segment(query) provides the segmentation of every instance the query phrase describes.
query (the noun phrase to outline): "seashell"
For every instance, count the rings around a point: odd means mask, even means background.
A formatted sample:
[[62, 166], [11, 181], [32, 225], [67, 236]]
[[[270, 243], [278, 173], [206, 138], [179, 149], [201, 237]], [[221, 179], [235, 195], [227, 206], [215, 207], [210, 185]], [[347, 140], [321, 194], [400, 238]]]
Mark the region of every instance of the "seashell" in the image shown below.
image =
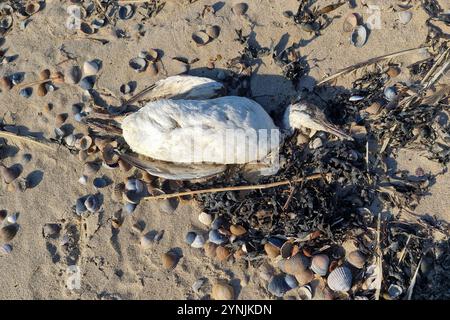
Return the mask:
[[[80, 82], [82, 75], [81, 69], [80, 67], [75, 65], [75, 66], [69, 66], [65, 73], [66, 75], [66, 82], [69, 84], [77, 84]], [[78, 114], [81, 110], [78, 112], [77, 112]]]
[[247, 12], [248, 8], [248, 4], [244, 3], [236, 3], [232, 8], [233, 13], [239, 16], [243, 15]]
[[7, 211], [5, 210], [0, 210], [0, 224], [6, 219], [7, 215]]
[[350, 102], [355, 102], [360, 101], [364, 99], [364, 97], [362, 96], [354, 95], [356, 96], [351, 96], [349, 99]]
[[210, 226], [213, 221], [213, 217], [212, 215], [205, 212], [201, 212], [198, 217], [198, 220], [203, 224], [207, 226]]
[[0, 242], [8, 242], [12, 240], [16, 235], [18, 231], [19, 227], [17, 224], [12, 224], [5, 226], [0, 229]]
[[52, 223], [48, 223], [44, 225], [43, 230], [43, 236], [46, 238], [57, 238], [61, 229], [61, 225]]
[[365, 256], [362, 252], [358, 250], [353, 250], [355, 251], [350, 252], [348, 256], [347, 261], [353, 266], [359, 269], [362, 269], [364, 266], [366, 261], [366, 257]]
[[29, 16], [30, 16], [36, 13], [40, 10], [40, 4], [38, 3], [29, 2], [25, 7], [25, 13]]
[[229, 249], [225, 247], [221, 246], [218, 246], [216, 249], [216, 258], [220, 261], [225, 261], [230, 257], [231, 253]]
[[82, 78], [80, 82], [79, 81], [79, 85], [82, 89], [86, 90], [89, 90], [93, 88], [95, 84], [96, 78], [95, 76], [89, 76]]
[[155, 49], [149, 49], [149, 51], [142, 51], [139, 55], [140, 58], [142, 58], [151, 62], [155, 62], [159, 59], [159, 55], [157, 50]]
[[285, 267], [286, 273], [294, 275], [298, 274], [303, 271], [304, 271], [310, 266], [310, 262], [308, 258], [303, 255], [299, 253], [295, 255], [286, 260]]
[[145, 70], [147, 66], [147, 62], [145, 59], [138, 57], [130, 60], [129, 63], [130, 67], [137, 72], [141, 72]]
[[346, 32], [352, 32], [356, 27], [358, 23], [358, 17], [356, 14], [352, 13], [348, 14], [350, 15], [347, 15], [344, 21], [343, 26], [343, 31]]
[[86, 199], [84, 203], [85, 206], [88, 211], [92, 213], [98, 211], [99, 207], [99, 202], [96, 196], [92, 195], [89, 195]]
[[86, 185], [87, 183], [87, 177], [84, 175], [83, 175], [79, 178], [78, 182], [83, 185]]
[[112, 196], [113, 200], [118, 202], [122, 200], [122, 195], [125, 189], [125, 184], [123, 183], [118, 183], [114, 185], [113, 192]]
[[93, 61], [86, 61], [83, 65], [83, 72], [85, 77], [87, 76], [91, 76], [96, 75], [99, 71], [100, 67], [99, 63], [95, 60], [91, 60]]
[[93, 184], [95, 188], [105, 188], [103, 187], [107, 186], [107, 181], [103, 178], [96, 178], [93, 180]]
[[86, 162], [84, 165], [84, 167], [83, 174], [89, 177], [97, 173], [100, 168], [99, 164], [95, 162]]
[[118, 162], [118, 164], [120, 168], [123, 172], [128, 172], [130, 169], [131, 171], [132, 165], [122, 159], [119, 159]]
[[298, 287], [298, 282], [294, 276], [290, 275], [285, 275], [285, 281], [289, 288], [293, 289]]
[[206, 279], [202, 278], [201, 278], [197, 280], [196, 280], [192, 286], [192, 288], [194, 292], [199, 293], [200, 290], [202, 286], [206, 283]]
[[271, 258], [276, 258], [279, 254], [280, 256], [280, 249], [269, 242], [264, 245], [264, 249], [267, 255]]
[[45, 88], [46, 93], [55, 91], [55, 87], [52, 83], [46, 82], [48, 83], [43, 84]]
[[55, 118], [55, 123], [57, 127], [59, 127], [66, 121], [68, 117], [67, 113], [62, 113], [58, 114]]
[[231, 225], [230, 227], [230, 231], [233, 235], [237, 236], [241, 236], [245, 234], [246, 234], [247, 230], [244, 227], [240, 225]]
[[177, 255], [173, 252], [170, 251], [165, 253], [162, 256], [162, 263], [164, 268], [168, 270], [171, 270], [175, 268], [179, 260]]
[[315, 273], [321, 276], [325, 276], [327, 274], [329, 263], [330, 261], [328, 256], [324, 254], [314, 255], [311, 261], [311, 270]]
[[83, 117], [84, 116], [80, 113], [78, 113], [74, 115], [74, 120], [78, 122], [81, 122]]
[[282, 246], [280, 250], [280, 251], [282, 258], [286, 259], [290, 257], [291, 257], [294, 246], [294, 245], [292, 242], [288, 241], [286, 241]]
[[156, 76], [158, 74], [159, 70], [156, 64], [157, 63], [151, 62], [150, 61], [148, 68], [148, 73], [152, 76]]
[[144, 235], [141, 236], [140, 240], [140, 244], [143, 249], [147, 249], [148, 248], [152, 245], [154, 237], [154, 233], [153, 232], [149, 232]]
[[121, 84], [120, 91], [123, 94], [127, 94], [131, 93], [132, 89], [131, 91], [131, 86], [128, 84], [123, 84], [122, 86]]
[[6, 255], [7, 254], [8, 254], [12, 252], [12, 246], [9, 244], [3, 244], [0, 248], [0, 252]]
[[314, 279], [314, 275], [312, 271], [308, 269], [304, 269], [306, 270], [299, 271], [299, 272], [295, 274], [296, 279], [301, 286], [305, 285], [309, 283]]
[[206, 45], [209, 42], [210, 38], [207, 33], [206, 33], [202, 31], [197, 31], [192, 34], [192, 38], [197, 45], [200, 46]]
[[379, 102], [375, 102], [370, 105], [370, 106], [365, 109], [366, 112], [372, 115], [378, 114], [380, 111], [382, 106], [381, 105]]
[[137, 205], [133, 203], [127, 202], [129, 203], [124, 204], [123, 209], [127, 214], [132, 214], [135, 210]]
[[363, 47], [367, 40], [367, 31], [365, 27], [361, 25], [355, 28], [351, 36], [351, 42], [354, 46], [359, 47]]
[[390, 66], [392, 67], [389, 67], [387, 71], [386, 70], [386, 74], [391, 78], [394, 78], [398, 76], [399, 75], [401, 71], [400, 68], [394, 66]]
[[212, 287], [211, 297], [215, 300], [233, 300], [234, 298], [234, 291], [233, 287], [228, 284], [224, 282], [220, 281], [220, 282], [215, 283]]
[[297, 292], [301, 300], [311, 300], [312, 298], [312, 290], [311, 286], [307, 285], [303, 285], [305, 286], [300, 287]]
[[398, 12], [398, 17], [400, 22], [404, 25], [408, 24], [411, 20], [413, 15], [412, 12], [408, 11], [402, 11]]
[[67, 146], [72, 147], [74, 146], [76, 142], [76, 138], [75, 135], [71, 134], [70, 134], [65, 137], [64, 138], [64, 142], [65, 142]]
[[102, 28], [106, 24], [106, 20], [105, 19], [101, 19], [97, 18], [93, 20], [91, 24], [93, 28], [97, 30], [98, 29]]
[[32, 88], [28, 87], [26, 88], [24, 88], [19, 91], [19, 95], [25, 98], [29, 98], [32, 94]]
[[209, 232], [209, 238], [208, 236], [209, 241], [218, 245], [221, 245], [227, 242], [227, 237], [221, 234], [218, 230], [214, 229]]
[[215, 244], [211, 242], [208, 242], [204, 245], [205, 255], [210, 258], [215, 258], [216, 254], [216, 250], [218, 246]]
[[49, 69], [42, 69], [44, 70], [40, 71], [39, 75], [39, 79], [42, 80], [46, 80], [50, 78], [51, 73]]
[[216, 25], [212, 26], [207, 26], [205, 30], [205, 32], [211, 39], [215, 39], [219, 37], [220, 33], [220, 27]]
[[5, 30], [9, 29], [12, 25], [13, 21], [13, 19], [11, 15], [7, 15], [0, 18], [0, 29], [4, 29]]
[[267, 290], [273, 295], [277, 297], [283, 297], [287, 291], [291, 290], [292, 288], [287, 284], [285, 280], [286, 278], [285, 276], [280, 274], [281, 275], [276, 275], [271, 278], [268, 284]]
[[142, 193], [144, 189], [144, 185], [142, 181], [138, 179], [127, 179], [125, 186], [125, 189], [130, 191], [134, 191], [138, 193]]
[[213, 229], [218, 229], [222, 227], [225, 223], [224, 217], [220, 216], [218, 217], [212, 222], [211, 227]]
[[384, 91], [384, 96], [386, 99], [387, 100], [391, 102], [395, 100], [397, 97], [397, 92], [395, 87], [386, 87]]
[[327, 279], [327, 283], [330, 289], [334, 291], [343, 291], [345, 292], [350, 290], [352, 282], [352, 274], [349, 268], [345, 267], [339, 267], [335, 269], [329, 274], [329, 275]]
[[8, 184], [12, 182], [19, 177], [20, 173], [20, 171], [15, 167], [9, 167], [9, 168], [5, 166], [0, 164], [0, 172], [2, 176], [5, 183]]
[[190, 245], [191, 247], [196, 248], [203, 248], [204, 244], [205, 244], [205, 240], [203, 236], [199, 234], [196, 234], [196, 235], [193, 242]]
[[197, 235], [195, 232], [191, 231], [186, 234], [185, 241], [188, 245], [191, 245], [194, 241]]
[[129, 19], [134, 15], [135, 11], [134, 6], [132, 5], [125, 5], [119, 7], [118, 15], [120, 19], [124, 20], [128, 20]]
[[390, 298], [395, 299], [399, 298], [402, 295], [403, 291], [402, 287], [399, 286], [395, 284], [391, 284], [388, 289], [388, 293]]
[[11, 78], [11, 81], [13, 85], [16, 85], [20, 83], [24, 80], [24, 74], [22, 73], [15, 73], [13, 74], [12, 74], [10, 78]]
[[92, 145], [93, 140], [92, 139], [90, 136], [84, 136], [82, 137], [76, 141], [76, 145], [77, 149], [85, 151], [89, 149]]
[[82, 197], [78, 199], [77, 199], [75, 208], [78, 215], [80, 215], [87, 211], [85, 204], [86, 197]]
[[54, 83], [58, 83], [60, 84], [65, 82], [65, 78], [63, 73], [61, 72], [57, 72], [53, 74], [51, 78]]
[[15, 224], [16, 223], [18, 218], [18, 214], [16, 213], [12, 213], [14, 214], [9, 215], [6, 220], [7, 220], [7, 222], [11, 224]]
[[11, 81], [8, 77], [4, 76], [0, 78], [0, 88], [3, 90], [9, 91], [12, 87], [13, 85]]

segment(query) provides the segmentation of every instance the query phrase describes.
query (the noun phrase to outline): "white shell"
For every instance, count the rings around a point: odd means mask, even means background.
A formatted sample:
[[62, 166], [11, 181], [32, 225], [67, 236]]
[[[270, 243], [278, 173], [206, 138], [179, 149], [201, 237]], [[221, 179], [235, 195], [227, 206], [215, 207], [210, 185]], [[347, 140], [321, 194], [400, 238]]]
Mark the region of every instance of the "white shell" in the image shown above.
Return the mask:
[[98, 73], [99, 69], [99, 64], [95, 61], [86, 61], [83, 66], [83, 72], [85, 77], [88, 76], [96, 75]]
[[5, 244], [0, 247], [0, 252], [4, 254], [8, 254], [11, 253], [12, 249], [12, 246], [9, 244]]
[[351, 41], [354, 46], [359, 47], [363, 47], [367, 40], [367, 31], [365, 27], [361, 25], [356, 27], [351, 36]]
[[84, 175], [83, 175], [79, 178], [78, 182], [83, 185], [86, 185], [87, 183], [87, 177]]
[[413, 15], [412, 12], [408, 11], [400, 11], [398, 14], [399, 20], [402, 24], [406, 25], [407, 24], [411, 21]]
[[[270, 134], [279, 133], [271, 118], [259, 104], [247, 98], [232, 96], [209, 100], [162, 100], [151, 102], [138, 111], [126, 117], [122, 123], [123, 137], [133, 151], [154, 159], [177, 163], [197, 163], [208, 162], [218, 164], [241, 164], [263, 159], [272, 148], [278, 147], [278, 142], [273, 145], [270, 140]], [[236, 139], [229, 138], [231, 132]]]
[[198, 217], [198, 220], [203, 224], [207, 226], [210, 226], [213, 220], [213, 216], [212, 215], [205, 212], [201, 212]]
[[310, 286], [308, 285], [307, 285], [300, 287], [298, 290], [298, 294], [302, 301], [303, 300], [311, 300], [312, 298], [312, 290]]
[[327, 281], [328, 286], [334, 291], [343, 291], [345, 292], [350, 290], [352, 283], [352, 274], [350, 269], [346, 267], [339, 267], [335, 269], [329, 274]]
[[17, 217], [18, 219], [17, 213], [12, 213], [14, 214], [9, 215], [6, 220], [7, 220], [7, 222], [11, 224], [15, 224], [17, 221]]
[[205, 244], [205, 240], [203, 236], [198, 234], [197, 234], [194, 240], [191, 244], [191, 247], [196, 248], [202, 248], [204, 245]]
[[311, 263], [311, 267], [310, 267], [313, 272], [321, 276], [325, 276], [327, 273], [329, 264], [329, 260], [328, 256], [323, 254], [318, 254], [320, 255], [315, 255], [312, 259]]

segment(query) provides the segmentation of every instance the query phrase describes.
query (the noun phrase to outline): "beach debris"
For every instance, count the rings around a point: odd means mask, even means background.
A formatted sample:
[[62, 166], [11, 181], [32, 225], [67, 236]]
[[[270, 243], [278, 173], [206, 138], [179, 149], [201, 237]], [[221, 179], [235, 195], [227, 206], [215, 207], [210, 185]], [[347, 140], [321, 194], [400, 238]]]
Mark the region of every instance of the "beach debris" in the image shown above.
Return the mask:
[[83, 65], [83, 73], [85, 77], [89, 76], [93, 76], [97, 74], [98, 73], [100, 69], [100, 65], [98, 61], [97, 60], [93, 60], [91, 61], [86, 61]]
[[193, 231], [191, 231], [187, 233], [185, 240], [185, 242], [189, 245], [194, 248], [201, 248], [204, 246], [205, 242], [205, 240], [203, 236]]
[[366, 28], [362, 25], [358, 25], [354, 30], [351, 36], [351, 43], [356, 47], [360, 48], [364, 46], [367, 40], [367, 32]]
[[0, 230], [0, 242], [10, 242], [16, 235], [19, 229], [19, 226], [16, 224], [8, 224], [10, 225], [3, 226]]
[[137, 72], [142, 72], [146, 70], [147, 66], [147, 60], [144, 60], [146, 59], [139, 57], [138, 57], [131, 59], [129, 62], [130, 67]]
[[235, 297], [235, 295], [233, 287], [224, 281], [218, 281], [212, 285], [211, 297], [215, 300], [233, 300]]
[[358, 16], [354, 13], [349, 13], [345, 18], [343, 24], [343, 31], [348, 33], [351, 32], [357, 27], [358, 23]]
[[239, 16], [245, 15], [248, 9], [248, 4], [246, 3], [236, 3], [232, 8], [233, 13]]
[[177, 254], [171, 251], [168, 251], [162, 255], [162, 263], [164, 268], [168, 270], [171, 270], [175, 268], [178, 262], [179, 258]]
[[353, 266], [359, 269], [362, 269], [364, 266], [366, 262], [366, 258], [363, 253], [358, 250], [353, 250], [355, 251], [350, 252], [348, 256], [347, 261]]
[[329, 275], [327, 279], [327, 283], [330, 288], [334, 291], [341, 291], [345, 292], [350, 290], [352, 283], [352, 274], [350, 269], [346, 267], [339, 267], [335, 269], [329, 274]]
[[215, 39], [219, 37], [220, 33], [220, 27], [216, 25], [211, 25], [206, 27], [205, 32], [211, 39]]
[[311, 270], [315, 273], [321, 276], [325, 276], [327, 274], [330, 261], [328, 256], [324, 254], [320, 254], [313, 256], [313, 257], [311, 261]]
[[60, 224], [52, 223], [48, 223], [43, 226], [43, 228], [42, 233], [44, 238], [54, 238], [52, 239], [58, 238], [61, 230], [61, 226]]
[[201, 46], [205, 45], [210, 41], [210, 37], [209, 36], [206, 32], [202, 31], [197, 31], [192, 34], [192, 38], [195, 43], [199, 46]]

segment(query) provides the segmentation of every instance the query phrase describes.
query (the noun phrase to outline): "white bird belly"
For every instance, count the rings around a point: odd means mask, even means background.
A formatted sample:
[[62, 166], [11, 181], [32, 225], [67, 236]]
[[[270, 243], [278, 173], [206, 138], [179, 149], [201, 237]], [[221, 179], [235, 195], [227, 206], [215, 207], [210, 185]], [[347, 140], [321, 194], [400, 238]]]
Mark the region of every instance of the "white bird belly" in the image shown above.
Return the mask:
[[249, 99], [241, 97], [228, 96], [209, 100], [160, 100], [151, 102], [136, 112], [126, 117], [122, 123], [123, 137], [134, 152], [156, 159], [178, 163], [198, 163], [239, 164], [262, 160], [268, 153], [279, 147], [279, 132], [272, 119], [259, 104]]

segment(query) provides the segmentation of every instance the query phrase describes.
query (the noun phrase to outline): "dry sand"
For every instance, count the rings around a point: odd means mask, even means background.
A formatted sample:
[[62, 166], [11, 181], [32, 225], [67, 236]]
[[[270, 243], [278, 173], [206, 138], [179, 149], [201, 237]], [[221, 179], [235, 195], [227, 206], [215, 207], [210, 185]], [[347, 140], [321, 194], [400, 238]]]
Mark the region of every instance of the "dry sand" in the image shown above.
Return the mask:
[[[23, 178], [32, 173], [37, 177], [42, 176], [35, 187], [22, 192], [8, 192], [4, 183], [0, 183], [0, 208], [19, 213], [20, 231], [12, 242], [13, 250], [11, 254], [0, 257], [0, 299], [93, 299], [114, 297], [126, 299], [199, 299], [209, 295], [211, 282], [218, 278], [231, 280], [236, 289], [238, 299], [269, 299], [264, 282], [255, 270], [243, 263], [218, 263], [204, 256], [200, 250], [189, 248], [184, 242], [185, 234], [193, 228], [204, 229], [196, 218], [200, 210], [190, 203], [184, 201], [174, 213], [163, 213], [159, 202], [144, 202], [125, 222], [117, 236], [113, 236], [110, 219], [113, 212], [121, 207], [111, 199], [112, 185], [100, 190], [104, 198], [104, 214], [89, 217], [81, 227], [81, 236], [76, 246], [79, 251], [78, 264], [82, 273], [80, 290], [69, 290], [66, 286], [67, 270], [66, 254], [55, 240], [45, 240], [42, 235], [42, 228], [45, 223], [77, 224], [71, 208], [79, 196], [95, 192], [93, 185], [84, 186], [77, 182], [82, 173], [82, 166], [77, 157], [63, 148], [52, 152], [30, 144], [9, 140], [9, 144], [16, 146], [18, 152], [3, 161], [8, 165], [23, 163]], [[130, 59], [137, 56], [142, 49], [157, 48], [164, 53], [162, 60], [168, 76], [177, 72], [171, 57], [181, 56], [201, 59], [192, 66], [191, 74], [215, 74], [217, 70], [203, 72], [209, 59], [221, 54], [222, 60], [215, 64], [217, 68], [225, 68], [226, 61], [239, 55], [242, 45], [235, 41], [236, 35], [234, 29], [242, 28], [245, 35], [251, 32], [251, 20], [256, 24], [253, 30], [257, 42], [262, 46], [276, 45], [283, 38], [280, 47], [301, 43], [300, 53], [307, 57], [312, 68], [309, 76], [301, 81], [301, 85], [306, 87], [341, 68], [384, 54], [420, 46], [426, 37], [425, 14], [421, 9], [413, 9], [414, 15], [410, 23], [402, 25], [387, 4], [396, 1], [383, 1], [381, 14], [382, 28], [371, 32], [367, 44], [362, 48], [353, 47], [349, 42], [349, 34], [342, 32], [343, 17], [351, 11], [346, 4], [335, 12], [339, 15], [320, 37], [314, 38], [281, 14], [286, 10], [297, 11], [297, 0], [273, 1], [263, 0], [249, 1], [248, 19], [232, 14], [231, 7], [236, 1], [223, 2], [200, 0], [190, 5], [187, 1], [168, 1], [161, 13], [145, 22], [145, 36], [137, 37], [134, 28], [138, 18], [119, 22], [118, 27], [126, 30], [133, 36], [129, 39], [116, 39], [108, 26], [94, 37], [111, 40], [105, 45], [78, 37], [65, 28], [67, 1], [46, 1], [45, 9], [32, 17], [31, 21], [23, 32], [17, 24], [7, 36], [3, 48], [8, 48], [8, 55], [19, 55], [14, 62], [0, 66], [0, 76], [18, 72], [26, 72], [25, 82], [34, 81], [41, 69], [63, 70], [65, 58], [60, 53], [61, 48], [75, 56], [80, 66], [85, 60], [100, 59], [103, 64], [96, 88], [110, 91], [118, 98], [120, 85], [135, 80], [139, 90], [158, 79], [166, 76], [165, 71], [153, 78], [147, 73], [136, 74], [127, 64]], [[56, 114], [65, 112], [71, 114], [72, 104], [82, 101], [82, 91], [78, 86], [62, 85], [58, 90], [41, 98], [35, 94], [29, 99], [21, 98], [15, 90], [0, 93], [0, 113], [5, 122], [23, 126], [46, 137], [53, 136]], [[295, 90], [289, 81], [281, 77], [281, 71], [270, 57], [263, 58], [251, 82], [254, 96], [269, 95], [254, 99], [271, 111], [295, 95]], [[417, 213], [435, 215], [450, 222], [449, 173], [439, 177], [417, 209]], [[147, 230], [166, 230], [161, 242], [144, 251], [139, 246], [137, 233], [130, 228], [137, 219], [145, 222]], [[426, 171], [438, 171], [439, 167], [414, 153], [406, 152], [399, 157], [398, 167], [413, 171], [420, 166]], [[201, 48], [192, 43], [191, 34], [209, 24], [221, 26], [220, 38]], [[184, 254], [177, 267], [169, 272], [162, 269], [161, 254], [175, 247]], [[126, 176], [119, 172], [102, 169], [96, 176], [105, 175], [116, 182]], [[201, 277], [209, 279], [198, 295], [190, 287]], [[200, 17], [204, 5], [213, 5], [218, 12]], [[83, 132], [83, 127], [70, 116], [67, 122], [74, 126], [76, 132]], [[420, 56], [408, 56], [397, 61], [407, 64], [419, 60]], [[369, 15], [357, 0], [358, 7], [354, 10], [367, 19]], [[348, 76], [337, 82], [338, 86], [347, 86], [353, 76]], [[21, 158], [26, 152], [32, 155], [32, 161], [25, 164]], [[44, 113], [44, 106], [51, 102], [55, 108], [49, 113]]]

